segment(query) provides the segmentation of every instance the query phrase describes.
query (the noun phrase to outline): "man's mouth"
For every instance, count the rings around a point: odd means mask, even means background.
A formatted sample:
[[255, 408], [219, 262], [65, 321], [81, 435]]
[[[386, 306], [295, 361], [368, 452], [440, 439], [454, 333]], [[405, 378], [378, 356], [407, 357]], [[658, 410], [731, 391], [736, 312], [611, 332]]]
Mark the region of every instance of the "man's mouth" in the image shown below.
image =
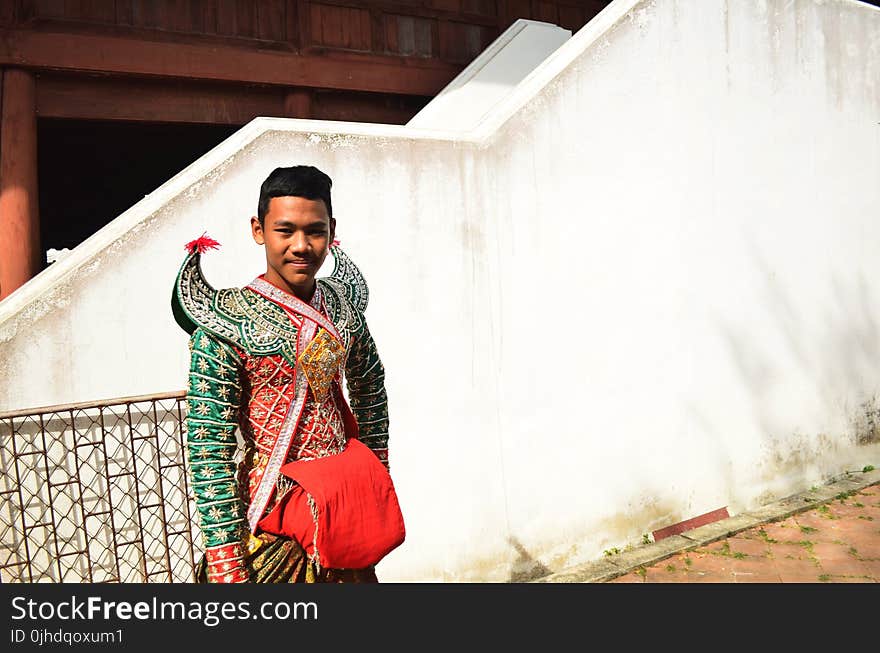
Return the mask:
[[285, 264], [290, 265], [294, 267], [301, 268], [307, 268], [311, 266], [311, 261], [307, 260], [294, 260], [290, 261], [285, 261]]

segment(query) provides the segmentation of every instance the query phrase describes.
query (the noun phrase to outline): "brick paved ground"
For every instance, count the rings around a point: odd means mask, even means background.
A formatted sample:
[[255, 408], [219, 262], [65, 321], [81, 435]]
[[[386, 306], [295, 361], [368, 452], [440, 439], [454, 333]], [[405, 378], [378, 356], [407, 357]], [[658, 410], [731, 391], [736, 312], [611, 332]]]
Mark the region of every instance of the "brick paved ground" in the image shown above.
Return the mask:
[[814, 509], [743, 531], [736, 535], [690, 551], [676, 554], [655, 564], [642, 567], [607, 582], [623, 583], [880, 583], [880, 485], [875, 484], [858, 491], [842, 494], [837, 498]]

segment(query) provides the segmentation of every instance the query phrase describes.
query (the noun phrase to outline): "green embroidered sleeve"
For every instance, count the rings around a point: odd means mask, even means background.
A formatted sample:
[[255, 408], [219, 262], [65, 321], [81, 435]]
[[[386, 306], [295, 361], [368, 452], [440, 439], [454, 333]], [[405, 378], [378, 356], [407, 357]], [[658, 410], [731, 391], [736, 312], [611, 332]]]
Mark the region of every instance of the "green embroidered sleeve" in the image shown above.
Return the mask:
[[358, 424], [360, 440], [376, 453], [380, 460], [388, 467], [388, 430], [389, 424], [386, 389], [384, 384], [385, 372], [374, 341], [365, 322], [363, 330], [354, 341], [346, 365], [346, 377], [350, 406]]
[[222, 580], [226, 576], [238, 578], [245, 566], [241, 542], [247, 531], [243, 504], [240, 498], [235, 477], [236, 430], [241, 393], [240, 378], [240, 358], [233, 348], [201, 328], [197, 328], [190, 338], [191, 358], [187, 398], [187, 449], [190, 467], [190, 481], [194, 493], [208, 570], [209, 580]]

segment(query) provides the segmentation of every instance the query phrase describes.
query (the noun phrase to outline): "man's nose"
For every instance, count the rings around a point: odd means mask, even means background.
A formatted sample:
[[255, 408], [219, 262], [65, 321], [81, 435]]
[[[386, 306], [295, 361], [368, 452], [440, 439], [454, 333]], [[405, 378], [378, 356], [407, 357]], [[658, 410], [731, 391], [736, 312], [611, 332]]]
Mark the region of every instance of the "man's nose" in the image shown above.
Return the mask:
[[297, 230], [291, 237], [289, 244], [289, 249], [293, 252], [303, 252], [307, 250], [308, 243], [304, 233]]

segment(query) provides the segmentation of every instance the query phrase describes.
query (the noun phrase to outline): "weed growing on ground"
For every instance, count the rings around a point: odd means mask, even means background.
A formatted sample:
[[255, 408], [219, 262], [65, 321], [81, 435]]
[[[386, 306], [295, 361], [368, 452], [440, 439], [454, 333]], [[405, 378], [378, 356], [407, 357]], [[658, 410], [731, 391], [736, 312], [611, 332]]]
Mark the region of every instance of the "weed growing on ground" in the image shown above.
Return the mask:
[[725, 540], [722, 544], [720, 548], [713, 550], [711, 549], [708, 551], [714, 555], [729, 556], [730, 550], [729, 543]]
[[676, 571], [676, 567], [674, 565], [670, 564], [666, 566], [666, 571], [671, 573]]
[[860, 557], [856, 548], [854, 547], [850, 547], [848, 551], [849, 554], [858, 559], [860, 559]]
[[864, 466], [862, 470], [863, 473], [866, 473], [874, 470], [875, 468], [874, 466], [869, 464], [869, 465]]
[[646, 533], [642, 535], [642, 543], [647, 545], [651, 543], [651, 541], [650, 536]]
[[872, 521], [875, 519], [871, 516], [859, 515], [858, 518], [864, 520], [868, 521]]
[[837, 517], [833, 515], [827, 505], [822, 505], [817, 508], [817, 511], [824, 517], [831, 520], [837, 519]]
[[639, 566], [635, 571], [635, 573], [643, 578], [646, 576], [647, 571], [645, 567], [643, 566]]
[[776, 540], [770, 537], [763, 528], [757, 531], [759, 536], [767, 543], [771, 544], [779, 542]]
[[845, 505], [846, 500], [857, 493], [854, 491], [850, 491], [846, 492], [842, 492], [834, 497], [841, 505]]
[[685, 557], [684, 561], [686, 566], [690, 566], [694, 563], [693, 562], [689, 557]]
[[851, 504], [855, 507], [861, 508], [865, 505], [860, 502], [856, 502], [853, 504]]
[[798, 544], [805, 548], [811, 555], [813, 553], [813, 549], [814, 543], [811, 541], [807, 540], [803, 540], [799, 542], [798, 543]]
[[749, 556], [747, 554], [740, 552], [731, 552], [729, 541], [725, 540], [722, 545], [720, 549], [716, 550], [709, 550], [708, 552], [714, 555], [718, 555], [726, 557], [731, 557], [737, 559], [744, 559]]
[[804, 533], [808, 533], [817, 532], [818, 530], [819, 529], [813, 527], [807, 526], [799, 526], [800, 530]]
[[604, 550], [603, 552], [605, 556], [609, 557], [620, 553], [620, 549], [616, 547], [612, 547], [612, 548]]
[[823, 574], [819, 575], [818, 580], [821, 582], [829, 582], [831, 579], [830, 575], [826, 574]]

